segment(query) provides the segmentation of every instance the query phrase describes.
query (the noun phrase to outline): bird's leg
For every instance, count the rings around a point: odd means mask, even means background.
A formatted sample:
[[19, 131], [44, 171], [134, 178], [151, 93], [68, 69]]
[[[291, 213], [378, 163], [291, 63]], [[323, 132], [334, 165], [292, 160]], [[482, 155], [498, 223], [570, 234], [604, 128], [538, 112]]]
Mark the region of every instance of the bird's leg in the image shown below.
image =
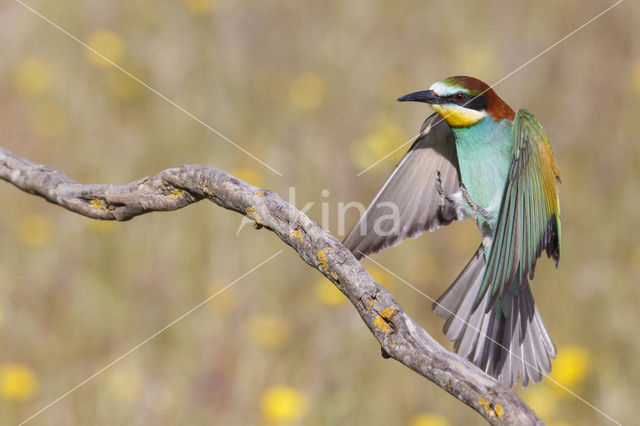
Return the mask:
[[441, 185], [441, 172], [438, 170], [436, 170], [435, 187], [440, 196], [444, 196], [444, 192]]
[[441, 198], [441, 204], [439, 207], [439, 212], [448, 224], [453, 219], [461, 220], [465, 217], [461, 207], [462, 200], [456, 200], [456, 198], [461, 198], [457, 191], [455, 194], [449, 194], [444, 191], [442, 187], [441, 176], [440, 170], [436, 170], [435, 184], [435, 188]]
[[471, 208], [473, 212], [474, 219], [477, 219], [477, 213], [480, 213], [485, 219], [489, 219], [490, 214], [487, 210], [478, 205], [474, 202], [463, 184], [461, 184], [460, 190], [464, 199]]
[[456, 210], [456, 214], [459, 220], [464, 218], [464, 214], [462, 212], [462, 207], [461, 203], [463, 203], [462, 198], [472, 210], [472, 216], [476, 221], [478, 213], [488, 220], [490, 215], [488, 211], [474, 202], [463, 184], [460, 185], [460, 189], [454, 194], [449, 194], [444, 191], [442, 187], [441, 176], [441, 172], [436, 169], [435, 188], [436, 190], [443, 199], [451, 204]]
[[450, 194], [448, 194], [443, 190], [442, 185], [441, 178], [441, 174], [440, 170], [436, 170], [435, 187], [437, 191], [440, 196], [448, 201], [453, 204], [455, 204], [453, 199]]

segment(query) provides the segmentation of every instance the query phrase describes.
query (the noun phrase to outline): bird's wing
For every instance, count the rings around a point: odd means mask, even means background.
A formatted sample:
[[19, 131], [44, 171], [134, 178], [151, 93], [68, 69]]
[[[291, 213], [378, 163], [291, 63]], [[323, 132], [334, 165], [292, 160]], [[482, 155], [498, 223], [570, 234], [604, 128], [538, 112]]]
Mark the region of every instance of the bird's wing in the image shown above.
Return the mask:
[[560, 181], [557, 167], [549, 143], [540, 123], [527, 110], [520, 110], [516, 115], [512, 131], [513, 147], [512, 160], [502, 199], [498, 220], [487, 263], [487, 268], [476, 300], [481, 299], [486, 289], [490, 288], [492, 300], [498, 297], [502, 298], [509, 289], [516, 295], [520, 286], [526, 282], [528, 276], [533, 279], [536, 262], [543, 250], [555, 261], [557, 267], [560, 255], [560, 212], [558, 186]]
[[448, 125], [434, 113], [424, 123], [419, 137], [401, 160], [373, 200], [358, 223], [353, 228], [343, 243], [358, 259], [367, 254], [379, 251], [391, 245], [395, 245], [408, 237], [416, 237], [426, 230], [432, 231], [455, 220], [456, 216], [454, 207], [444, 201], [436, 188], [436, 174], [440, 171], [442, 191], [449, 194], [456, 192], [460, 187], [459, 170], [454, 136]]

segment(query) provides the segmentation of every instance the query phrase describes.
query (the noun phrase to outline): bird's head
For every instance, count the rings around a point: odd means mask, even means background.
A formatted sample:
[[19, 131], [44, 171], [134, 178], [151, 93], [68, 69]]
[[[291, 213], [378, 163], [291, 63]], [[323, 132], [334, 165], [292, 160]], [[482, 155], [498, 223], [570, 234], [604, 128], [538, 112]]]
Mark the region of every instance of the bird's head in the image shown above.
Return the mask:
[[496, 121], [503, 119], [513, 120], [515, 113], [487, 84], [475, 78], [463, 76], [454, 76], [435, 83], [428, 90], [411, 93], [400, 98], [397, 101], [412, 101], [428, 103], [451, 127], [469, 127], [489, 116]]

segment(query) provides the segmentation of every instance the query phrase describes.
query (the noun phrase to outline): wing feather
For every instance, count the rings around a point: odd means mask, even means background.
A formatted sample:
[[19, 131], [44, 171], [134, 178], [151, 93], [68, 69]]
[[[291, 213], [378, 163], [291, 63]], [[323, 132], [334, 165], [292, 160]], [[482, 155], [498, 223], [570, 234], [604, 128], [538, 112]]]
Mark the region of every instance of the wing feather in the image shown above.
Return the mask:
[[507, 290], [517, 294], [520, 285], [527, 282], [527, 277], [533, 278], [536, 263], [543, 250], [558, 264], [560, 253], [560, 213], [558, 187], [560, 180], [556, 164], [548, 141], [541, 126], [534, 116], [522, 109], [516, 115], [512, 131], [513, 145], [513, 155], [504, 192], [496, 229], [487, 261], [487, 269], [477, 299], [478, 301], [488, 288], [493, 300], [497, 298], [503, 299]]
[[[350, 249], [356, 258], [382, 250], [387, 247], [398, 244], [407, 237], [415, 238], [425, 231], [432, 231], [456, 219], [455, 208], [444, 201], [436, 189], [435, 183], [437, 170], [441, 175], [441, 187], [447, 193], [455, 193], [460, 187], [460, 179], [454, 135], [448, 125], [434, 113], [423, 124], [421, 134], [398, 164], [360, 219], [345, 239], [343, 244]], [[396, 206], [398, 215], [394, 220], [391, 205]]]

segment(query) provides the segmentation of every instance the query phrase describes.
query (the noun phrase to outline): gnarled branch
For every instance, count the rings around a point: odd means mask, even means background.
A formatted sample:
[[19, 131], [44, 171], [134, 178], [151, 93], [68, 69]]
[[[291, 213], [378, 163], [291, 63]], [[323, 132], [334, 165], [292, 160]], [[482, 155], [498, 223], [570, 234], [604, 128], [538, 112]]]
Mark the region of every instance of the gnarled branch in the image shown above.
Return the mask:
[[144, 178], [125, 185], [82, 185], [54, 169], [17, 157], [8, 150], [0, 148], [0, 177], [25, 191], [42, 197], [69, 210], [95, 219], [124, 221], [148, 212], [176, 210], [205, 198], [224, 208], [238, 212], [273, 232], [284, 242], [293, 248], [307, 264], [317, 269], [337, 286], [353, 305], [362, 319], [381, 345], [383, 355], [395, 359], [431, 381], [475, 410], [492, 424], [536, 424], [541, 422], [533, 411], [512, 391], [465, 359], [446, 350], [404, 312], [391, 293], [373, 279], [347, 249], [331, 234], [310, 218], [274, 193], [248, 184], [215, 167], [198, 165], [186, 165], [165, 170], [153, 177]]

